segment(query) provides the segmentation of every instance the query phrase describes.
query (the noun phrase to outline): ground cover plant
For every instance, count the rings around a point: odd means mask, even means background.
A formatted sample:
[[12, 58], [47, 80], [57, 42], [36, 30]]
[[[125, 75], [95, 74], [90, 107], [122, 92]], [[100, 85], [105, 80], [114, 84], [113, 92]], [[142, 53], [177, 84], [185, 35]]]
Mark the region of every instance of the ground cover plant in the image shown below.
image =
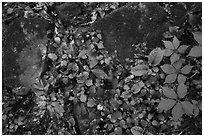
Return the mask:
[[[202, 135], [202, 129], [202, 19], [202, 3], [124, 3], [115, 2], [105, 3], [93, 3], [89, 2], [73, 3], [54, 3], [50, 2], [26, 3], [17, 3], [7, 2], [2, 4], [2, 46], [3, 66], [2, 117], [2, 134], [7, 135], [79, 135], [83, 134], [90, 135]], [[130, 10], [135, 10], [136, 16], [144, 25], [143, 27], [138, 20], [136, 27], [140, 32], [136, 41], [126, 37], [121, 38], [119, 32], [126, 32], [127, 23], [123, 21], [120, 29], [120, 20], [114, 21], [119, 15], [124, 20], [131, 23], [131, 19], [121, 16]], [[98, 25], [108, 21], [117, 25], [109, 27], [115, 29], [107, 32], [106, 28], [99, 29]], [[121, 39], [127, 40], [127, 43], [136, 42], [126, 48], [113, 45], [120, 43]], [[135, 57], [123, 55], [121, 49], [127, 54], [131, 48]], [[162, 10], [157, 13], [147, 13], [155, 8]], [[159, 45], [154, 44], [156, 36], [160, 38]], [[144, 27], [152, 23], [150, 28]], [[119, 34], [114, 35], [115, 31]]]

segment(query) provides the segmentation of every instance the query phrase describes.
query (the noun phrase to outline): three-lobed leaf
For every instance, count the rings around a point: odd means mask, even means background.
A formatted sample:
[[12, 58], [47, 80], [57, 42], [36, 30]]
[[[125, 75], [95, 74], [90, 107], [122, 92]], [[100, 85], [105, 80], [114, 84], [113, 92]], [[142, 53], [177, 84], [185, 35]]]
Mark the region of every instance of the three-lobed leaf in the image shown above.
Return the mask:
[[181, 74], [179, 74], [177, 78], [178, 83], [180, 84], [184, 83], [183, 84], [187, 81], [186, 80], [187, 77]]
[[176, 70], [172, 65], [168, 64], [163, 64], [165, 65], [161, 66], [161, 69], [167, 74], [172, 74], [176, 72]]
[[177, 99], [178, 98], [176, 93], [173, 89], [166, 86], [164, 86], [162, 87], [163, 93], [166, 97], [167, 97], [171, 99]]
[[183, 115], [184, 113], [183, 109], [180, 103], [177, 103], [172, 110], [172, 114], [174, 121], [179, 121]]
[[177, 88], [177, 93], [180, 99], [184, 98], [187, 94], [187, 87], [184, 83], [180, 83]]
[[176, 104], [176, 100], [170, 99], [162, 99], [159, 104], [158, 106], [158, 110], [161, 111], [165, 111], [165, 112], [169, 110]]
[[180, 59], [180, 55], [176, 53], [173, 53], [170, 58], [171, 64], [172, 64], [179, 60]]
[[177, 75], [176, 73], [172, 73], [174, 74], [170, 74], [166, 76], [164, 84], [165, 83], [172, 83], [176, 81]]
[[184, 101], [182, 102], [181, 103], [182, 107], [184, 111], [187, 115], [193, 115], [193, 112], [194, 108], [193, 104], [192, 104], [188, 101]]
[[192, 68], [194, 68], [192, 67], [194, 66], [186, 65], [181, 69], [181, 73], [186, 74], [190, 73]]

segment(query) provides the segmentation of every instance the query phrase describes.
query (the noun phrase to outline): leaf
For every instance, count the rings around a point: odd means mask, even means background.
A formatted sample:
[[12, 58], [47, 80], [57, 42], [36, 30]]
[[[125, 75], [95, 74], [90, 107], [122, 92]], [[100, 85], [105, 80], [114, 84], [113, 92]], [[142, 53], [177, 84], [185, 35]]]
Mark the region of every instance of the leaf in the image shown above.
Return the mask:
[[98, 49], [103, 49], [104, 47], [103, 43], [101, 42], [100, 41], [97, 45]]
[[193, 111], [194, 107], [193, 104], [192, 104], [188, 101], [184, 101], [182, 102], [181, 103], [182, 107], [184, 111], [187, 115], [193, 115]]
[[186, 96], [187, 92], [187, 86], [183, 83], [182, 83], [178, 85], [177, 89], [177, 93], [180, 99], [184, 98]]
[[101, 69], [93, 69], [92, 72], [96, 77], [102, 79], [106, 79], [107, 78], [107, 74]]
[[200, 46], [194, 46], [190, 51], [188, 55], [186, 56], [197, 57], [201, 57], [202, 55], [202, 47]]
[[87, 105], [88, 107], [92, 107], [97, 104], [95, 102], [93, 99], [88, 99]]
[[164, 87], [162, 87], [163, 93], [165, 96], [171, 99], [177, 99], [177, 95], [175, 91], [172, 89], [166, 86]]
[[55, 111], [62, 116], [65, 111], [64, 110], [63, 106], [61, 105], [57, 102], [53, 102]]
[[186, 74], [190, 73], [192, 68], [194, 68], [192, 67], [194, 66], [186, 65], [181, 69], [181, 73]]
[[156, 66], [157, 65], [162, 61], [164, 53], [164, 50], [161, 50], [161, 48], [157, 48], [153, 50], [152, 50], [149, 55], [148, 57], [148, 61], [150, 65], [151, 63], [151, 66]]
[[187, 81], [186, 80], [187, 77], [181, 74], [179, 74], [177, 78], [178, 83], [180, 84], [184, 83], [183, 84]]
[[86, 97], [83, 93], [80, 97], [80, 101], [82, 102], [86, 102], [87, 100], [87, 95]]
[[176, 121], [180, 120], [182, 116], [184, 113], [182, 107], [180, 103], [177, 103], [172, 110], [172, 114], [174, 121]]
[[122, 128], [120, 127], [116, 127], [114, 130], [114, 131], [116, 134], [117, 135], [122, 135]]
[[197, 32], [192, 32], [195, 40], [201, 45], [202, 45], [202, 32], [200, 31], [195, 31]]
[[143, 86], [144, 88], [144, 83], [141, 81], [137, 83], [132, 86], [131, 90], [133, 90], [133, 93], [136, 94], [140, 91]]
[[181, 70], [179, 69], [183, 66], [181, 65], [186, 61], [184, 59], [180, 59], [174, 63], [173, 64], [173, 65], [176, 70]]
[[7, 14], [11, 14], [13, 12], [13, 8], [8, 8], [7, 10]]
[[147, 74], [148, 72], [149, 67], [146, 65], [138, 65], [136, 66], [131, 68], [131, 73], [136, 76], [141, 76]]
[[131, 133], [134, 135], [142, 135], [143, 129], [142, 128], [138, 126], [135, 126], [131, 128]]
[[56, 59], [58, 58], [56, 54], [52, 53], [49, 53], [48, 56], [52, 61], [58, 60]]
[[187, 45], [181, 45], [178, 49], [177, 51], [182, 54], [185, 52], [188, 47]]
[[173, 54], [173, 50], [166, 48], [164, 52], [164, 56], [168, 57], [169, 56]]
[[179, 60], [180, 58], [180, 57], [177, 53], [173, 53], [170, 58], [171, 64], [172, 64]]
[[169, 110], [176, 104], [176, 100], [168, 99], [162, 99], [159, 104], [158, 107], [158, 109], [160, 112], [165, 111], [165, 112]]
[[89, 88], [89, 86], [93, 85], [92, 79], [90, 79], [86, 81], [86, 84]]
[[176, 70], [173, 66], [169, 64], [164, 64], [166, 65], [161, 66], [161, 69], [167, 74], [172, 74], [176, 72]]
[[91, 68], [95, 67], [98, 63], [98, 60], [96, 58], [92, 57], [93, 58], [89, 59], [89, 64], [90, 68]]
[[167, 49], [172, 49], [173, 51], [174, 48], [173, 43], [169, 41], [163, 41], [164, 45]]
[[172, 83], [176, 81], [177, 75], [175, 72], [174, 74], [170, 74], [166, 76], [164, 84], [165, 83]]
[[175, 50], [176, 49], [179, 47], [180, 43], [180, 41], [176, 38], [178, 37], [174, 36], [173, 41], [173, 45]]
[[111, 115], [111, 117], [110, 121], [114, 123], [119, 119], [122, 119], [122, 113], [119, 111], [117, 111]]

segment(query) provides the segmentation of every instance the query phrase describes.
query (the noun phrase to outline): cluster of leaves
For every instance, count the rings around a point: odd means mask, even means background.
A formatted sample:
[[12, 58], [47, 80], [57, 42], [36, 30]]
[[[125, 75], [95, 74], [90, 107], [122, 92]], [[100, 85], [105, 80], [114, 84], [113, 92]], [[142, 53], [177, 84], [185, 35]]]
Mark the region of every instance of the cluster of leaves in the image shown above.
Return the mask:
[[[192, 32], [194, 39], [198, 42], [196, 46], [182, 44], [174, 34], [172, 42], [164, 40], [164, 49], [160, 48], [153, 49], [147, 56], [149, 60], [135, 60], [131, 66], [123, 66], [115, 62], [115, 58], [104, 49], [103, 38], [100, 30], [89, 30], [86, 28], [76, 28], [72, 26], [65, 30], [60, 20], [55, 21], [54, 37], [50, 40], [47, 57], [52, 61], [51, 68], [35, 86], [34, 92], [35, 94], [35, 107], [31, 110], [23, 112], [30, 115], [24, 115], [15, 119], [13, 123], [7, 116], [11, 107], [6, 104], [3, 108], [3, 120], [12, 123], [8, 127], [9, 131], [3, 132], [6, 134], [12, 134], [17, 130], [19, 126], [27, 128], [29, 131], [21, 134], [36, 134], [37, 131], [40, 134], [115, 134], [119, 135], [124, 134], [132, 134], [136, 135], [147, 134], [166, 134], [171, 129], [172, 125], [175, 127], [185, 120], [184, 115], [189, 116], [194, 118], [201, 114], [202, 103], [201, 98], [192, 97], [191, 92], [200, 92], [199, 97], [201, 97], [201, 79], [195, 80], [193, 79], [195, 75], [201, 76], [201, 71], [196, 71], [196, 69], [201, 69], [201, 39], [202, 33], [199, 31]], [[93, 12], [93, 21], [97, 12], [101, 13], [102, 18], [111, 4], [103, 4], [106, 6], [97, 8]], [[41, 132], [35, 130], [31, 130], [29, 123], [46, 126], [39, 126], [45, 131]], [[191, 81], [196, 85], [196, 89], [192, 88]], [[119, 6], [117, 2], [112, 8], [113, 9]], [[129, 71], [128, 76], [124, 71]], [[37, 130], [37, 127], [32, 128]], [[8, 10], [7, 12], [13, 12]]]

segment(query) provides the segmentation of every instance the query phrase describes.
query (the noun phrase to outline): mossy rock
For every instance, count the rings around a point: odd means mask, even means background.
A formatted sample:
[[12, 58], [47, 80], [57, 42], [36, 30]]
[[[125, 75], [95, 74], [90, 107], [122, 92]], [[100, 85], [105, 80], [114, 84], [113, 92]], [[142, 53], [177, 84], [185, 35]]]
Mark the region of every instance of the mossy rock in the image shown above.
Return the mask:
[[163, 32], [168, 29], [166, 21], [166, 16], [164, 10], [156, 3], [130, 3], [114, 11], [103, 18], [95, 22], [91, 27], [91, 28], [99, 30], [101, 30], [106, 49], [111, 53], [112, 53], [116, 50], [118, 54], [119, 59], [123, 62], [126, 58], [133, 58], [135, 51], [134, 47], [132, 46], [133, 44], [137, 45], [138, 43], [147, 42], [147, 47], [149, 51], [154, 48], [162, 46], [162, 40], [161, 42]]

